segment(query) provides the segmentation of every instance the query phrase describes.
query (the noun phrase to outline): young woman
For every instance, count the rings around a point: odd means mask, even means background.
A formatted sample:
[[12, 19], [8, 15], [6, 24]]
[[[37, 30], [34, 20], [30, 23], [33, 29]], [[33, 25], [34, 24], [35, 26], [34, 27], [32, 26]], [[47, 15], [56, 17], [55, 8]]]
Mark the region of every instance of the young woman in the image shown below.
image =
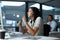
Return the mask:
[[26, 28], [23, 28], [21, 23], [19, 21], [19, 27], [23, 34], [25, 34], [27, 31], [30, 35], [35, 36], [43, 35], [43, 28], [42, 23], [42, 19], [40, 15], [40, 11], [35, 7], [30, 7], [28, 11], [28, 17], [30, 18], [29, 22], [27, 21], [25, 15], [22, 19], [26, 26]]

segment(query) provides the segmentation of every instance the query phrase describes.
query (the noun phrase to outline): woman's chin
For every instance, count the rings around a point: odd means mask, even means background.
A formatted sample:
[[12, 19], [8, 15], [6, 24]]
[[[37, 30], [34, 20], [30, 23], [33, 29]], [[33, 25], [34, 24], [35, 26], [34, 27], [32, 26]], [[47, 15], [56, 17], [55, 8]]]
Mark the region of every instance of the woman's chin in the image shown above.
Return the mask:
[[28, 16], [28, 18], [31, 18], [31, 16]]
[[27, 17], [30, 18], [30, 16]]

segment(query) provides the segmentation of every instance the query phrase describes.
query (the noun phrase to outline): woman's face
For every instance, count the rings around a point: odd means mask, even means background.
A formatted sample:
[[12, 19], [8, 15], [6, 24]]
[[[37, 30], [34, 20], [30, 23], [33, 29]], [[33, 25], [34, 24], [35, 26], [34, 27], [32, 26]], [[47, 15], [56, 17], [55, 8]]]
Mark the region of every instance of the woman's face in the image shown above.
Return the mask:
[[33, 11], [30, 7], [28, 11], [28, 16], [29, 18], [33, 17]]

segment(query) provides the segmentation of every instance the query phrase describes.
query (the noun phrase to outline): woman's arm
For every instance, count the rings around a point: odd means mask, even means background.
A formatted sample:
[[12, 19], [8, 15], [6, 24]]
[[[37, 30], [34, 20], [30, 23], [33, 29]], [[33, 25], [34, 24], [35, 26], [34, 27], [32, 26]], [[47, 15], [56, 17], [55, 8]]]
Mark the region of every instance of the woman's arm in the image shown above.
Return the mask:
[[38, 27], [34, 27], [34, 29], [29, 26], [27, 21], [26, 20], [25, 16], [23, 17], [23, 21], [25, 24], [27, 29], [33, 37], [39, 29]]
[[29, 31], [32, 36], [34, 36], [39, 29], [38, 27], [34, 27], [34, 29], [31, 28], [28, 24], [29, 23], [26, 23], [26, 27], [28, 31]]
[[19, 26], [19, 31], [21, 31], [24, 35], [27, 31], [27, 29], [22, 27], [22, 25]]
[[19, 25], [19, 31], [21, 31], [24, 35], [27, 31], [26, 27], [25, 30], [22, 26], [22, 24], [19, 20], [18, 27]]

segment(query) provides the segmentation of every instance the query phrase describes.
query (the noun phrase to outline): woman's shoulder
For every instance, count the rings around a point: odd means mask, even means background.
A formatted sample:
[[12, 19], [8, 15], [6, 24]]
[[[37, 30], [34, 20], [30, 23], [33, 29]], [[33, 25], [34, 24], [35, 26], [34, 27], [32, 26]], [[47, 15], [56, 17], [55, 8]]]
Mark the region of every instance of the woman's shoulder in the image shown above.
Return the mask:
[[37, 17], [36, 20], [38, 20], [43, 19], [41, 17]]
[[35, 21], [41, 21], [43, 19], [41, 17], [37, 17]]

